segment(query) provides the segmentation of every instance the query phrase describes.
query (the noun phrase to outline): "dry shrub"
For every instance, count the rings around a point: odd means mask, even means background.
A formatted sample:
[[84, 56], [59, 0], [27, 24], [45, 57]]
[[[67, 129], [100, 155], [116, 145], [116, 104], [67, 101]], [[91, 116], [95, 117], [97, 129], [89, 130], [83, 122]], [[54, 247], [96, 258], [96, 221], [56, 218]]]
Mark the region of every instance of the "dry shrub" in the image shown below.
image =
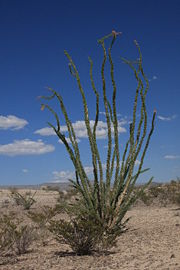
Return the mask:
[[59, 197], [57, 198], [57, 202], [60, 203], [63, 201], [71, 201], [74, 197], [75, 199], [78, 193], [77, 190], [73, 189], [69, 189], [67, 190], [59, 191]]
[[101, 220], [97, 220], [96, 217], [91, 216], [84, 214], [80, 216], [76, 216], [67, 221], [63, 219], [51, 220], [48, 226], [49, 231], [53, 234], [58, 242], [62, 244], [66, 244], [70, 246], [73, 251], [78, 255], [88, 255], [94, 252], [106, 250], [116, 245], [117, 237], [126, 230], [124, 225], [122, 223], [121, 227], [116, 230], [110, 230], [107, 226], [105, 227]]
[[149, 205], [154, 204], [152, 203], [156, 202], [163, 206], [166, 206], [170, 204], [175, 204], [180, 205], [180, 182], [177, 178], [177, 180], [173, 180], [169, 183], [164, 184], [160, 184], [156, 186], [150, 186], [145, 192], [141, 193], [140, 199], [145, 203], [143, 204]]
[[5, 254], [12, 251], [19, 255], [27, 252], [29, 247], [34, 239], [35, 239], [35, 232], [34, 228], [27, 225], [22, 224], [20, 220], [16, 219], [15, 218], [14, 214], [11, 214], [7, 215], [3, 215], [0, 219], [0, 254], [4, 255]]
[[12, 190], [11, 191], [11, 195], [10, 195], [13, 200], [14, 200], [17, 205], [19, 205], [23, 206], [24, 210], [29, 210], [34, 203], [36, 202], [34, 198], [35, 195], [37, 191], [35, 191], [32, 195], [31, 191], [27, 191], [24, 195], [19, 192], [17, 191], [19, 190], [14, 189]]

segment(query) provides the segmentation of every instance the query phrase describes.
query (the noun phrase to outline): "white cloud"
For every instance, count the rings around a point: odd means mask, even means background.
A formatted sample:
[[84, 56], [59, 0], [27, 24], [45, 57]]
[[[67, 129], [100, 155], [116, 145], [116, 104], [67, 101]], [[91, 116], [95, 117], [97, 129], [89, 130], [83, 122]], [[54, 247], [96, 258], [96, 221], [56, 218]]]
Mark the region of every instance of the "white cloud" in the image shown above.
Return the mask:
[[36, 134], [38, 134], [42, 136], [49, 136], [56, 135], [53, 129], [49, 127], [47, 127], [39, 129], [34, 132]]
[[[137, 159], [135, 162], [135, 166], [136, 166], [140, 165], [140, 161]], [[122, 161], [120, 161], [120, 165], [122, 165]], [[126, 162], [126, 161], [125, 160], [125, 162]], [[116, 163], [115, 162], [115, 164], [116, 164]]]
[[138, 160], [135, 161], [135, 166], [136, 166], [140, 165], [140, 161]]
[[166, 117], [159, 115], [157, 116], [159, 120], [166, 121], [170, 121], [176, 118], [178, 116], [174, 115]]
[[13, 115], [4, 116], [0, 115], [0, 129], [4, 129], [5, 130], [9, 129], [16, 130], [24, 128], [24, 126], [28, 124], [29, 123], [25, 120], [17, 117]]
[[[85, 121], [77, 121], [73, 123], [72, 124], [77, 138], [86, 138], [88, 137], [86, 128]], [[107, 127], [107, 123], [103, 121], [99, 121], [98, 124], [96, 131], [96, 135], [97, 139], [103, 139], [107, 137], [108, 131]], [[48, 136], [55, 135], [55, 133], [52, 129], [52, 128], [47, 127], [35, 131], [34, 133], [37, 134], [44, 136]], [[123, 133], [127, 131], [126, 130], [122, 125], [126, 124], [126, 121], [122, 120], [124, 121], [119, 122], [118, 131], [119, 133]], [[67, 126], [61, 126], [61, 132], [67, 132]], [[95, 122], [94, 120], [90, 120], [90, 126], [92, 130]], [[112, 126], [112, 132], [114, 131], [113, 124]]]
[[22, 169], [23, 174], [24, 173], [28, 173], [28, 169]]
[[[53, 178], [52, 182], [65, 182], [69, 180], [70, 179], [75, 179], [75, 173], [76, 172], [67, 170], [65, 171], [54, 171], [53, 174]], [[84, 169], [87, 175], [89, 176], [93, 174], [93, 166], [84, 166]], [[104, 164], [102, 164], [102, 165], [104, 169]]]
[[93, 166], [85, 166], [84, 169], [87, 175], [92, 175], [93, 173]]
[[[106, 116], [106, 112], [102, 111], [104, 112], [99, 112], [99, 114]], [[119, 113], [117, 113], [118, 118], [120, 116], [122, 115]]]
[[[42, 128], [35, 131], [34, 134], [38, 134], [42, 136], [49, 136], [56, 135], [56, 134], [52, 128], [50, 127], [44, 127], [46, 128]], [[61, 126], [61, 132], [67, 132], [68, 130], [66, 126]]]
[[150, 79], [148, 80], [150, 81], [157, 80], [157, 76], [156, 75], [152, 75], [154, 76]]
[[104, 112], [100, 112], [98, 113], [105, 116], [107, 114]]
[[[66, 137], [65, 137], [67, 142], [70, 144], [71, 144], [70, 138]], [[78, 144], [80, 142], [81, 141], [77, 138], [76, 140]], [[60, 140], [59, 139], [59, 143], [63, 144], [64, 143]]]
[[41, 140], [36, 141], [32, 141], [28, 139], [23, 139], [25, 140], [16, 140], [12, 143], [3, 145], [0, 145], [0, 155], [14, 156], [21, 155], [38, 155], [43, 154], [54, 151], [55, 149], [53, 145], [44, 144]]
[[[53, 174], [53, 178], [52, 182], [57, 182], [55, 183], [61, 182], [65, 182], [69, 180], [70, 179], [75, 179], [75, 173], [76, 172], [67, 170], [65, 171], [54, 171]], [[84, 169], [88, 177], [93, 176], [93, 166], [85, 166]], [[106, 164], [104, 163], [102, 163], [102, 167], [104, 171], [106, 168]], [[136, 166], [140, 164], [140, 161], [138, 160], [136, 160], [135, 165]], [[114, 166], [116, 166], [116, 162], [115, 161]]]
[[69, 180], [67, 179], [74, 179], [75, 177], [75, 173], [71, 171], [67, 171], [69, 170], [65, 171], [61, 171], [57, 172], [59, 171], [54, 171], [53, 174], [53, 178], [52, 182], [65, 182]]
[[165, 155], [164, 158], [167, 159], [172, 159], [170, 160], [179, 159], [180, 157], [180, 155]]

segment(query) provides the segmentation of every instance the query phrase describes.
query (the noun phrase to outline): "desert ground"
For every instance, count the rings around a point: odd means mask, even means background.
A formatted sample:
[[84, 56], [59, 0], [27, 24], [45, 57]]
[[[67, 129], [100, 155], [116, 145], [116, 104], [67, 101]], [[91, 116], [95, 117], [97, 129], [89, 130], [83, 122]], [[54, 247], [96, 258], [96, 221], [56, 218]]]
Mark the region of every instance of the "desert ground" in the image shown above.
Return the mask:
[[[63, 244], [59, 244], [50, 234], [46, 235], [45, 239], [37, 239], [30, 245], [27, 254], [17, 255], [10, 252], [4, 255], [0, 255], [0, 269], [5, 270], [11, 270], [15, 269], [20, 270], [59, 270], [63, 269], [68, 270], [84, 270], [88, 269], [95, 270], [127, 270], [175, 270], [180, 270], [180, 207], [176, 204], [169, 203], [165, 205], [155, 202], [148, 205], [141, 201], [131, 208], [128, 212], [126, 217], [131, 217], [127, 225], [128, 230], [120, 236], [116, 247], [114, 247], [108, 252], [100, 254], [96, 253], [90, 256], [78, 256], [73, 253], [69, 246]], [[18, 216], [23, 217], [30, 224], [31, 222], [26, 215], [27, 211], [23, 210], [22, 206], [17, 206], [10, 196], [10, 191], [7, 189], [0, 189], [0, 216], [13, 212]], [[59, 195], [57, 191], [38, 190], [35, 196], [36, 203], [32, 207], [32, 211], [44, 205], [54, 206]], [[23, 189], [21, 192], [25, 192]]]

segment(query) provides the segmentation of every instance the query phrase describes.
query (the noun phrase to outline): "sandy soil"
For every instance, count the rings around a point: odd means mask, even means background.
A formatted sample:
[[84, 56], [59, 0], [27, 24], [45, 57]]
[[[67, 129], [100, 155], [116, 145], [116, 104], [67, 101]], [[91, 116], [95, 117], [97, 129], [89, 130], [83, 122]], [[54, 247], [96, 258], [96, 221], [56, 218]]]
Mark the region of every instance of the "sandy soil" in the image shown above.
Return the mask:
[[[156, 270], [180, 270], [180, 208], [173, 206], [162, 207], [138, 205], [140, 206], [133, 207], [126, 215], [131, 217], [128, 226], [129, 229], [126, 233], [122, 234], [118, 241], [117, 247], [111, 249], [110, 253], [90, 256], [78, 256], [74, 255], [68, 246], [59, 244], [51, 237], [48, 238], [45, 246], [43, 246], [41, 241], [34, 242], [28, 253], [20, 256], [11, 255], [3, 257], [0, 257], [0, 270], [11, 270], [15, 269], [22, 270], [59, 270], [63, 269], [68, 270], [84, 270], [88, 269], [95, 270], [110, 270], [108, 269], [125, 270]], [[11, 210], [18, 211], [17, 213], [22, 213], [21, 208], [17, 208], [12, 202], [8, 196], [7, 190], [0, 190], [0, 214], [7, 212]], [[37, 202], [35, 208], [45, 204], [51, 205], [56, 202], [57, 194], [56, 192], [38, 191], [36, 195]]]

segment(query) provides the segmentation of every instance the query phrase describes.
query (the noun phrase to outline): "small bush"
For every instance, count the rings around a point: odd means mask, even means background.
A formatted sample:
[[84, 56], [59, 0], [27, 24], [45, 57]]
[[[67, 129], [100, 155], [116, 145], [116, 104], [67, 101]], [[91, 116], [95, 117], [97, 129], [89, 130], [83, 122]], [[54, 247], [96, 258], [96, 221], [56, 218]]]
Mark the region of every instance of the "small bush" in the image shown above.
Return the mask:
[[180, 204], [180, 193], [179, 193], [176, 198], [176, 202], [179, 206]]
[[[89, 216], [84, 215], [82, 216], [77, 216], [68, 221], [62, 219], [58, 220], [51, 220], [48, 229], [52, 232], [55, 237], [57, 241], [63, 244], [68, 244], [77, 255], [86, 255], [91, 254], [96, 251], [108, 249], [116, 244], [117, 238], [120, 233], [120, 228], [118, 228], [118, 235], [117, 232], [108, 230], [108, 228], [105, 228], [101, 221]], [[123, 225], [121, 232], [125, 231]]]
[[68, 201], [68, 200], [70, 201], [71, 199], [76, 197], [77, 195], [77, 190], [73, 189], [69, 189], [66, 191], [67, 190], [61, 191], [59, 191], [59, 197], [57, 198], [57, 202], [60, 203], [63, 201]]
[[4, 215], [4, 216], [0, 218], [0, 254], [2, 254], [6, 252], [11, 249], [11, 248], [13, 244], [13, 240], [11, 236], [9, 235], [11, 234], [10, 231], [12, 231], [12, 225], [10, 221], [10, 218], [8, 216]]
[[47, 185], [47, 186], [43, 188], [44, 190], [49, 191], [54, 191], [59, 192], [60, 190], [61, 189], [57, 186]]
[[154, 196], [152, 197], [158, 197], [161, 193], [162, 195], [163, 191], [161, 187], [159, 186], [156, 187], [155, 185], [154, 187], [150, 187], [149, 192], [150, 190], [150, 195]]
[[180, 205], [180, 182], [178, 177], [176, 181], [174, 180], [173, 179], [169, 185], [168, 184], [168, 188], [167, 192], [169, 195], [172, 203], [174, 203], [178, 205]]
[[16, 252], [18, 255], [26, 253], [30, 245], [34, 239], [34, 232], [33, 228], [26, 225], [23, 225], [19, 227], [21, 228], [15, 230], [15, 244]]
[[26, 253], [35, 236], [34, 228], [26, 225], [21, 224], [20, 220], [15, 219], [14, 215], [2, 215], [4, 216], [0, 218], [0, 254], [5, 254], [11, 251], [13, 251], [18, 255]]
[[155, 202], [157, 202], [161, 205], [163, 206], [167, 206], [169, 204], [175, 204], [180, 205], [180, 183], [178, 179], [176, 180], [171, 180], [171, 182], [170, 183], [162, 184], [155, 186], [149, 187], [147, 191], [141, 193], [140, 200], [142, 200], [146, 205], [150, 205]]
[[2, 202], [1, 207], [3, 208], [7, 208], [9, 206], [10, 202], [8, 199], [4, 199]]
[[95, 224], [92, 220], [74, 219], [71, 221], [60, 220], [56, 221], [52, 220], [49, 226], [49, 230], [55, 235], [57, 240], [61, 243], [63, 243], [68, 244], [77, 255], [84, 255], [92, 253], [93, 250], [99, 245], [101, 237], [103, 232], [102, 228], [99, 224]]
[[36, 224], [36, 226], [38, 237], [41, 241], [44, 247], [48, 242], [48, 237], [50, 233], [49, 230], [48, 226], [53, 217], [57, 216], [56, 215], [59, 211], [59, 205], [54, 206], [56, 207], [52, 207], [46, 206], [42, 207], [40, 212], [31, 212], [33, 211], [28, 212], [27, 216]]
[[57, 211], [57, 206], [53, 207], [46, 206], [42, 207], [40, 212], [34, 212], [30, 211], [28, 214], [28, 216], [34, 223], [38, 224], [38, 226], [41, 230], [41, 228], [45, 228], [46, 224], [56, 215]]
[[36, 202], [34, 198], [35, 195], [37, 191], [33, 192], [35, 193], [33, 194], [29, 191], [24, 194], [26, 195], [23, 195], [16, 190], [15, 189], [11, 191], [11, 195], [10, 195], [13, 199], [17, 205], [19, 205], [23, 206], [24, 210], [29, 210], [34, 203]]
[[146, 192], [142, 192], [139, 198], [142, 202], [143, 201], [144, 204], [148, 206], [152, 203], [152, 199], [150, 195], [149, 196]]

